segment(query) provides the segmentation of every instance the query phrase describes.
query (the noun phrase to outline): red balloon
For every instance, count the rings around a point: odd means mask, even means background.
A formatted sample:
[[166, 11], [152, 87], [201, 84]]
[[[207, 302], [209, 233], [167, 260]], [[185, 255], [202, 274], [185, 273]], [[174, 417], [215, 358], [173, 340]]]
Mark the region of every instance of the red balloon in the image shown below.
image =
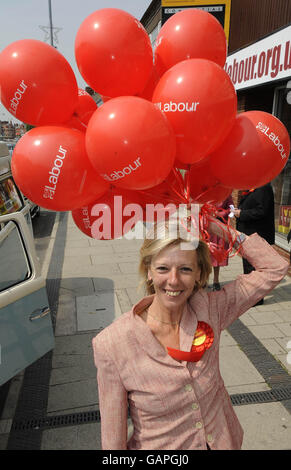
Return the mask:
[[41, 41], [29, 39], [14, 42], [5, 48], [0, 54], [0, 68], [1, 102], [12, 115], [19, 120], [35, 126], [48, 125], [56, 125], [64, 123], [72, 116], [78, 100], [78, 87], [74, 73], [69, 63], [55, 48]]
[[149, 222], [156, 222], [160, 220], [167, 220], [172, 214], [176, 212], [180, 203], [184, 203], [186, 202], [182, 197], [184, 193], [184, 184], [182, 176], [173, 170], [166, 179], [160, 184], [145, 191], [139, 191], [137, 192], [140, 196], [144, 214], [143, 220]]
[[141, 98], [135, 97], [117, 97], [102, 105], [94, 114], [89, 122], [86, 134], [86, 146], [89, 157], [94, 167], [103, 178], [119, 188], [143, 190], [155, 186], [163, 181], [168, 175], [173, 165], [175, 153], [175, 137], [170, 125], [163, 113], [152, 103]]
[[74, 115], [62, 126], [67, 127], [73, 129], [79, 130], [85, 133], [87, 129], [87, 125], [86, 125], [75, 115]]
[[30, 129], [18, 142], [13, 152], [12, 161], [12, 172], [16, 183], [26, 197], [41, 207], [57, 211], [65, 211], [77, 208], [94, 200], [108, 190], [109, 184], [97, 174], [88, 159], [85, 148], [85, 135], [77, 130], [54, 126], [46, 126]]
[[160, 77], [157, 72], [156, 66], [153, 64], [152, 70], [149, 78], [147, 82], [145, 87], [142, 92], [138, 93], [137, 97], [138, 96], [147, 100], [151, 101], [152, 99], [153, 93], [157, 85], [160, 78]]
[[[89, 237], [100, 240], [113, 239], [124, 236], [129, 230], [133, 228], [135, 224], [138, 220], [142, 220], [142, 209], [140, 205], [136, 203], [136, 196], [130, 191], [122, 190], [115, 188], [110, 188], [105, 194], [90, 204], [74, 210], [72, 212], [73, 219], [78, 228]], [[135, 203], [132, 199], [133, 196]]]
[[210, 163], [212, 172], [224, 185], [231, 186], [236, 189], [249, 189], [262, 186], [273, 180], [283, 169], [287, 163], [290, 150], [290, 138], [287, 130], [283, 123], [276, 117], [268, 113], [261, 111], [248, 111], [238, 115], [231, 131], [220, 147], [211, 155]]
[[97, 109], [97, 105], [92, 96], [84, 90], [79, 88], [78, 91], [78, 102], [74, 112], [74, 114], [83, 124], [88, 125], [88, 123], [93, 114], [96, 110]]
[[201, 58], [213, 61], [223, 68], [227, 53], [227, 44], [225, 34], [223, 28], [213, 15], [202, 10], [196, 9], [188, 9], [177, 13], [168, 19], [162, 27], [157, 37], [155, 51], [155, 62], [160, 76], [171, 67], [181, 61], [194, 58]]
[[203, 59], [189, 59], [174, 66], [165, 73], [160, 80], [154, 92], [152, 101], [164, 112], [173, 128], [176, 135], [177, 150], [176, 157], [179, 161], [186, 163], [194, 163], [202, 159], [220, 145], [230, 130], [235, 120], [237, 105], [236, 92], [229, 76], [222, 68], [213, 62]]
[[231, 188], [223, 186], [220, 182], [212, 173], [210, 169], [210, 159], [198, 163], [191, 166], [189, 174], [189, 181], [190, 195], [194, 202], [202, 204], [207, 203], [215, 203], [224, 201], [232, 192]]
[[75, 57], [80, 72], [85, 81], [95, 90], [102, 95], [113, 97], [124, 95], [134, 95], [143, 90], [151, 72], [153, 60], [153, 54], [150, 39], [146, 31], [140, 22], [130, 14], [122, 10], [113, 8], [105, 8], [94, 12], [83, 21], [77, 33], [75, 43]]
[[85, 90], [78, 88], [78, 102], [73, 115], [69, 121], [65, 125], [71, 128], [80, 130], [86, 132], [88, 122], [93, 114], [97, 110], [97, 105], [93, 98]]

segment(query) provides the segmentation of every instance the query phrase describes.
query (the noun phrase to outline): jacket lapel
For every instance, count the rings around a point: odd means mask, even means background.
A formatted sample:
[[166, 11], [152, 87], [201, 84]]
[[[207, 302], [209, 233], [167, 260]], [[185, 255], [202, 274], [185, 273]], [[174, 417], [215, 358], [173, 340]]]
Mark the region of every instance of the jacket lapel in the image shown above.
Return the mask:
[[[194, 336], [195, 332], [197, 328], [198, 321], [195, 313], [187, 301], [182, 317], [180, 325], [180, 350], [189, 352], [191, 350]], [[186, 366], [187, 361], [182, 361], [182, 365]]]
[[[154, 295], [143, 298], [137, 305], [136, 303], [131, 312], [131, 319], [133, 327], [133, 331], [140, 346], [147, 354], [156, 360], [169, 365], [181, 367], [181, 366], [185, 367], [187, 363], [186, 361], [178, 362], [171, 357], [155, 337], [150, 329], [140, 316], [139, 313], [150, 305], [153, 301]], [[190, 351], [192, 346], [193, 339], [197, 326], [198, 321], [195, 313], [188, 302], [187, 302], [184, 309], [180, 325], [179, 335], [180, 343], [180, 349], [186, 351]]]

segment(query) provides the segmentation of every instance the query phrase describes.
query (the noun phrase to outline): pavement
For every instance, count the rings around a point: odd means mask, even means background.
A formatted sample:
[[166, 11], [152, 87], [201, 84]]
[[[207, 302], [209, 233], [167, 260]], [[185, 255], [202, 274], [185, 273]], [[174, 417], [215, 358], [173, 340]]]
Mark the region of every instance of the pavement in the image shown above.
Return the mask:
[[[100, 450], [100, 416], [98, 412], [98, 397], [95, 368], [92, 355], [91, 340], [100, 331], [128, 309], [143, 296], [142, 290], [138, 290], [139, 278], [137, 273], [139, 250], [142, 241], [124, 239], [100, 241], [89, 238], [76, 227], [69, 212], [63, 220], [58, 212], [42, 264], [43, 275], [52, 276], [49, 268], [54, 262], [54, 248], [58, 240], [60, 224], [65, 224], [66, 232], [58, 293], [55, 332], [55, 347], [51, 354], [51, 360], [45, 399], [45, 425], [40, 421], [31, 428], [31, 432], [15, 430], [14, 424], [19, 412], [19, 397], [23, 390], [25, 375], [24, 371], [12, 380], [0, 423], [0, 449], [13, 449], [13, 433], [22, 433], [22, 448], [48, 450]], [[221, 373], [229, 394], [243, 401], [233, 407], [245, 431], [242, 450], [272, 450], [291, 449], [291, 393], [283, 399], [264, 400], [272, 389], [291, 391], [291, 277], [287, 276], [265, 299], [264, 305], [252, 308], [242, 316], [233, 330], [224, 331], [222, 335], [220, 354]], [[243, 272], [241, 259], [236, 256], [229, 260], [229, 266], [221, 268], [220, 279], [222, 286]], [[244, 338], [251, 338], [252, 347], [247, 347]], [[259, 351], [259, 356], [254, 356], [255, 345]], [[33, 440], [37, 433], [38, 437], [37, 445]], [[30, 412], [34, 418], [33, 403]], [[30, 434], [32, 441], [24, 439]], [[276, 372], [268, 373], [268, 367]], [[211, 288], [212, 274], [209, 280]]]

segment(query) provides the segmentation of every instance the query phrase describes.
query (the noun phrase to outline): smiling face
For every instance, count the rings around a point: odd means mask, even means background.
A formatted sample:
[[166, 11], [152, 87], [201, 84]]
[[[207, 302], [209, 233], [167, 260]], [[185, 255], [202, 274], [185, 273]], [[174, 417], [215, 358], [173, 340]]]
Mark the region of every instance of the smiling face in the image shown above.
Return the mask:
[[152, 281], [155, 289], [155, 293], [160, 305], [169, 310], [179, 309], [183, 308], [187, 300], [192, 293], [196, 282], [200, 280], [200, 270], [197, 263], [197, 255], [196, 250], [181, 250], [179, 245], [175, 245], [164, 249], [152, 259], [150, 267], [148, 271], [148, 279]]

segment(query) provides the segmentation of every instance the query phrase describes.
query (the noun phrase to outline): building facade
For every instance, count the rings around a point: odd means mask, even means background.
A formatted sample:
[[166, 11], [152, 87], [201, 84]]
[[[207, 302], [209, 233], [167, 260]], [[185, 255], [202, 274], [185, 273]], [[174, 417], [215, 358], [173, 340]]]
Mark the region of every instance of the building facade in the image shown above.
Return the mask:
[[[159, 30], [169, 16], [184, 8], [201, 8], [215, 15], [224, 28], [228, 42], [228, 55], [225, 68], [232, 80], [237, 92], [238, 104], [238, 112], [253, 110], [260, 110], [273, 114], [282, 121], [291, 135], [291, 1], [281, 0], [224, 0], [218, 1], [212, 0], [180, 0], [175, 1], [167, 0], [153, 0], [141, 19], [142, 23], [149, 34], [154, 47]], [[287, 251], [291, 250], [286, 239], [291, 226], [291, 160], [290, 155], [288, 161], [283, 171], [272, 183], [275, 199], [275, 211], [276, 245]], [[233, 199], [237, 200], [239, 194], [235, 190]]]
[[26, 126], [27, 125], [23, 124], [14, 123], [10, 121], [0, 121], [0, 139], [5, 140], [15, 139], [19, 139], [26, 131]]

